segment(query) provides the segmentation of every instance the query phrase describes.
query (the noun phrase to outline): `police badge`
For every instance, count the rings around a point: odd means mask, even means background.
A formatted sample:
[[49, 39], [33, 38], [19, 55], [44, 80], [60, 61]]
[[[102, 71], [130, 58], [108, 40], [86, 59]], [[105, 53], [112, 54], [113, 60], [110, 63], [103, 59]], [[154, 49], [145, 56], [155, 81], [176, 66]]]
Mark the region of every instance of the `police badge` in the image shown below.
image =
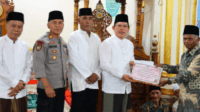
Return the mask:
[[43, 41], [37, 41], [36, 50], [39, 51], [41, 50], [42, 46], [44, 43]]

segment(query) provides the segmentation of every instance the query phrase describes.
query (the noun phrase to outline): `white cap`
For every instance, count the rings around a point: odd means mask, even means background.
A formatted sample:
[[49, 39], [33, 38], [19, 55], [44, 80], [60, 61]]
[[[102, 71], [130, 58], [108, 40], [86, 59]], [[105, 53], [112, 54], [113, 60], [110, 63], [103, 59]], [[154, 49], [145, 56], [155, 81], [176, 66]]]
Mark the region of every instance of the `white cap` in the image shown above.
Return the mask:
[[173, 91], [175, 91], [181, 88], [179, 86], [177, 83], [173, 85]]

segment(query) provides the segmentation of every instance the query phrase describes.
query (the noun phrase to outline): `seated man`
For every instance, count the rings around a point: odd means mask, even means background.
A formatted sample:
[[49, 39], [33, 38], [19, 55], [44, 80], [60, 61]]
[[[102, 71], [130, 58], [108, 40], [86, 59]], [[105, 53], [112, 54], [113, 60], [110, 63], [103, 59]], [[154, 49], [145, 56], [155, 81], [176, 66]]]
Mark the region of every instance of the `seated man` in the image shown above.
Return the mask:
[[180, 88], [178, 84], [177, 83], [173, 85], [173, 88], [174, 94], [177, 98], [177, 102], [176, 100], [172, 107], [172, 112], [177, 112], [177, 108], [179, 103], [179, 96]]
[[142, 107], [142, 112], [169, 112], [169, 110], [168, 106], [161, 103], [161, 96], [162, 96], [160, 87], [152, 86], [150, 86], [150, 96], [151, 100], [145, 103]]

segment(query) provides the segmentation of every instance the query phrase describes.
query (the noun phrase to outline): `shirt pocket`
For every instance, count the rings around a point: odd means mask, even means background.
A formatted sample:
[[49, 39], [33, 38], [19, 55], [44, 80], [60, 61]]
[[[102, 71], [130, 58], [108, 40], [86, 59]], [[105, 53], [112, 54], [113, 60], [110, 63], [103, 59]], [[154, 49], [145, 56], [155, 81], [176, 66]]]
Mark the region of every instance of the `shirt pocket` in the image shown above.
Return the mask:
[[60, 56], [59, 55], [58, 51], [59, 53], [58, 48], [49, 48], [48, 51], [48, 57], [47, 55], [48, 59], [48, 63], [56, 63], [58, 59], [56, 59]]

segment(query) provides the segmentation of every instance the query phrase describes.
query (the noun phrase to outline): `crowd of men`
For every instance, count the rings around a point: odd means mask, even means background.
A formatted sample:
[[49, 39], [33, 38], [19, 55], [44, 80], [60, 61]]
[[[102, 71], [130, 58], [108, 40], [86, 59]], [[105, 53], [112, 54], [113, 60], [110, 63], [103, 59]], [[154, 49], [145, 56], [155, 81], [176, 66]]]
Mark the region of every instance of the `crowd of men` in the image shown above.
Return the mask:
[[[33, 48], [33, 57], [31, 54], [28, 44], [19, 38], [23, 30], [24, 20], [24, 15], [20, 12], [12, 12], [8, 14], [6, 25], [7, 34], [0, 38], [0, 112], [27, 112], [26, 85], [31, 76], [32, 70], [36, 73], [35, 78], [38, 79], [37, 90], [38, 94], [37, 107], [37, 112], [63, 112], [64, 106], [65, 91], [68, 86], [72, 94], [72, 103], [70, 112], [93, 112], [95, 111], [98, 94], [98, 80], [102, 80], [103, 104], [103, 112], [131, 112], [131, 90], [132, 92], [131, 83], [136, 81], [131, 76], [131, 71], [135, 63], [134, 52], [134, 46], [132, 42], [125, 38], [130, 28], [127, 14], [118, 14], [115, 19], [113, 27], [114, 35], [105, 40], [101, 43], [99, 36], [91, 31], [93, 23], [93, 17], [91, 8], [83, 8], [79, 10], [79, 17], [78, 21], [80, 25], [80, 29], [71, 33], [66, 44], [65, 40], [59, 35], [62, 33], [64, 26], [64, 18], [61, 11], [50, 11], [47, 26], [50, 30], [37, 40]], [[184, 44], [188, 50], [182, 56], [180, 65], [174, 66], [163, 64], [157, 64], [156, 67], [161, 67], [169, 73], [176, 73], [177, 77], [161, 81], [158, 86], [150, 86], [150, 96], [151, 100], [145, 103], [141, 108], [143, 112], [169, 112], [169, 107], [165, 105], [161, 102], [161, 91], [160, 86], [167, 84], [177, 83], [186, 89], [186, 93], [188, 96], [193, 95], [197, 100], [190, 99], [184, 100], [184, 96], [179, 95], [180, 90], [178, 85], [174, 86], [175, 95], [179, 98], [178, 102], [174, 105], [175, 111], [182, 112], [197, 112], [199, 110], [200, 84], [199, 78], [200, 66], [200, 47], [198, 43], [199, 37], [199, 28], [191, 25], [186, 25], [183, 35]], [[66, 76], [68, 71], [69, 77]]]

